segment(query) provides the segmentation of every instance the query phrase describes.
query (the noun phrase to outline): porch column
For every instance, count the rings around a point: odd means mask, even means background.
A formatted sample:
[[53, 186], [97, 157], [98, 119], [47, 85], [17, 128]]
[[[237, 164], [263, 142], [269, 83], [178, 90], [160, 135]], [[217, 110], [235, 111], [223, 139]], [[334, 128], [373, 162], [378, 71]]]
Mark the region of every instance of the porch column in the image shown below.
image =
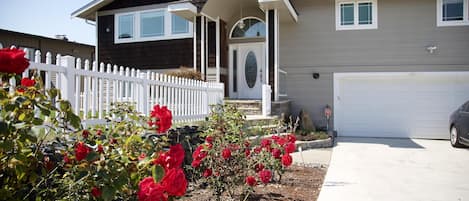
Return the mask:
[[205, 81], [205, 16], [201, 16], [201, 50], [201, 76], [204, 81]]
[[197, 72], [197, 16], [194, 16], [193, 25], [193, 64], [194, 72]]
[[216, 82], [219, 83], [220, 81], [220, 17], [217, 17], [216, 22]]
[[267, 68], [267, 79], [266, 83], [272, 87], [272, 100], [278, 100], [278, 69], [279, 65], [278, 54], [278, 37], [279, 37], [278, 33], [279, 17], [277, 9], [266, 10], [266, 26], [267, 24], [266, 31], [266, 50], [267, 56], [266, 60], [267, 60], [266, 64]]

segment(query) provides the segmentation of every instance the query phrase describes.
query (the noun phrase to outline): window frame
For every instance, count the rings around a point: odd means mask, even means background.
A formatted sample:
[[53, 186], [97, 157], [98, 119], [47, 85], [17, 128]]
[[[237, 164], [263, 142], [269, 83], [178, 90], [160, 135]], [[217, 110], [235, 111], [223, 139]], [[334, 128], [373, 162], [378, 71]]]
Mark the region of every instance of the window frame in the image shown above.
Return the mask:
[[[152, 9], [130, 12], [123, 12], [114, 14], [114, 44], [124, 43], [128, 43], [149, 41], [168, 40], [188, 38], [193, 38], [193, 23], [190, 21], [188, 21], [188, 33], [182, 33], [172, 34], [172, 16], [173, 14], [169, 12], [167, 8], [159, 8], [157, 9]], [[141, 37], [141, 27], [142, 26], [141, 19], [141, 14], [144, 13], [155, 12], [164, 11], [164, 34], [161, 36], [153, 36]], [[133, 20], [134, 18], [133, 27], [133, 38], [119, 38], [118, 34], [119, 26], [119, 17], [124, 15], [128, 15], [130, 14], [134, 14]]]
[[[335, 12], [336, 30], [362, 30], [377, 29], [378, 27], [378, 0], [336, 0], [335, 3]], [[371, 18], [372, 16], [371, 24], [359, 24], [359, 4], [362, 3], [372, 3], [371, 7], [372, 11]], [[344, 4], [353, 4], [354, 12], [354, 23], [351, 25], [342, 25], [341, 21], [342, 17], [342, 13], [341, 6]]]
[[443, 11], [442, 13], [443, 5], [443, 0], [436, 0], [437, 6], [436, 5], [437, 12], [436, 10], [437, 16], [437, 27], [454, 26], [469, 26], [469, 0], [463, 0], [463, 20], [447, 21], [443, 21]]

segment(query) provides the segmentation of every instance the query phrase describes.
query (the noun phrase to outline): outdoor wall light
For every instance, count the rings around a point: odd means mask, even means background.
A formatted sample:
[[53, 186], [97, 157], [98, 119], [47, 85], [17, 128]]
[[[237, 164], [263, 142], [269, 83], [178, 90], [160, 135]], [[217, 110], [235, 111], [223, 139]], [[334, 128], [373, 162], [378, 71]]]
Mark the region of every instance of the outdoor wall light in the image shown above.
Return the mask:
[[108, 34], [110, 32], [110, 28], [106, 28], [105, 30]]
[[426, 49], [430, 54], [433, 54], [438, 48], [438, 47], [434, 45], [429, 45], [431, 46], [427, 46]]
[[312, 75], [313, 79], [319, 79], [320, 75], [319, 73], [313, 73]]

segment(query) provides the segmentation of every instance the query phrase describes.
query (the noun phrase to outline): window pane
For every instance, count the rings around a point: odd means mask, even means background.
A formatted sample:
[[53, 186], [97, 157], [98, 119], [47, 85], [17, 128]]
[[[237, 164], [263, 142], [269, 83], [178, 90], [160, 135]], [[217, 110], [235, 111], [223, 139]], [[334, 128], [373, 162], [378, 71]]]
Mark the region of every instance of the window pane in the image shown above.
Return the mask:
[[342, 4], [340, 5], [341, 9], [341, 25], [353, 25], [354, 23], [354, 4]]
[[118, 38], [120, 39], [129, 38], [133, 38], [133, 33], [134, 19], [134, 15], [132, 14], [128, 14], [130, 15], [122, 15], [118, 17]]
[[464, 0], [443, 0], [443, 21], [450, 21], [463, 20], [463, 12]]
[[232, 38], [250, 38], [265, 37], [266, 35], [266, 26], [263, 22], [256, 19], [245, 19], [244, 21], [243, 19], [244, 27], [241, 29], [239, 25], [240, 22], [234, 26], [236, 26], [232, 34]]
[[155, 12], [150, 12], [142, 13], [140, 17], [140, 33], [141, 37], [164, 36], [164, 12], [162, 11], [157, 11]]
[[188, 33], [189, 31], [189, 24], [187, 20], [179, 16], [173, 14], [172, 17], [172, 32], [173, 34]]
[[366, 3], [359, 3], [359, 24], [372, 24], [372, 3], [370, 2]]

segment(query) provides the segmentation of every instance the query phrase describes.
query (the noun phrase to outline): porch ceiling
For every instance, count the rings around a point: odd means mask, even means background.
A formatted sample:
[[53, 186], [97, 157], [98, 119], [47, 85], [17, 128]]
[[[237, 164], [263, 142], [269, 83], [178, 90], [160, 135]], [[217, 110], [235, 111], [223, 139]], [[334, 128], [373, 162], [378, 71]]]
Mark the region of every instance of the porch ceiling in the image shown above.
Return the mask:
[[219, 17], [226, 21], [230, 19], [234, 14], [241, 12], [241, 6], [243, 9], [255, 7], [262, 9], [265, 13], [266, 10], [273, 9], [278, 9], [280, 16], [280, 20], [284, 22], [297, 22], [298, 16], [295, 10], [289, 0], [207, 0], [202, 10], [202, 13], [209, 16], [213, 18]]
[[207, 0], [201, 12], [204, 14], [209, 16], [213, 18], [220, 17], [222, 20], [227, 21], [235, 14], [239, 14], [241, 12], [241, 8], [245, 9], [255, 7], [259, 8], [258, 0]]

